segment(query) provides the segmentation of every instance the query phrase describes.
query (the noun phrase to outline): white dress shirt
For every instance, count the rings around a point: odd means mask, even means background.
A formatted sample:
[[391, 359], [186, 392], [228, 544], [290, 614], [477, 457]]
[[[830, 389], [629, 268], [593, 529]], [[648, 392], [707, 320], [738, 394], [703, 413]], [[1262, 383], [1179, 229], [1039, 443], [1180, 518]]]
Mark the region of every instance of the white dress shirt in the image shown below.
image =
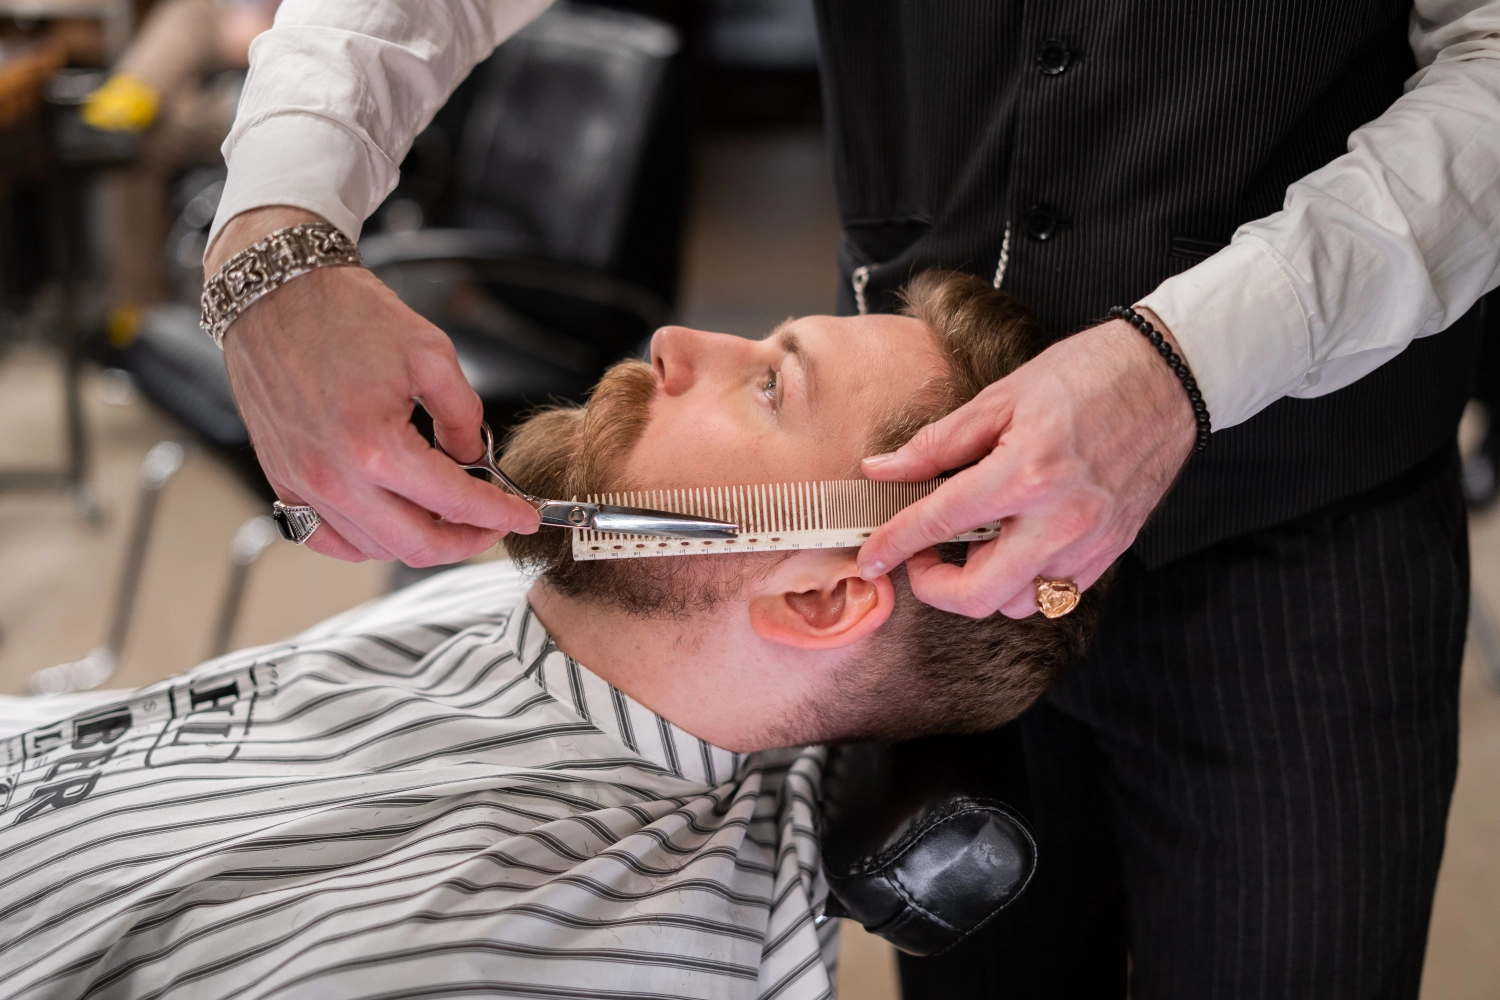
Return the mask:
[[[1282, 396], [1313, 397], [1347, 386], [1402, 351], [1413, 338], [1442, 331], [1500, 282], [1500, 0], [1416, 0], [1409, 33], [1420, 69], [1388, 112], [1351, 134], [1347, 153], [1290, 187], [1282, 211], [1240, 227], [1225, 251], [1168, 280], [1139, 302], [1159, 314], [1180, 343], [1197, 379], [1217, 430], [1238, 424]], [[308, 209], [356, 237], [364, 220], [395, 186], [400, 163], [412, 141], [474, 64], [550, 5], [551, 0], [285, 0], [274, 23], [251, 47], [251, 70], [235, 125], [223, 147], [230, 171], [214, 228], [251, 207], [281, 204]]]
[[818, 747], [742, 755], [712, 746], [669, 723], [558, 650], [524, 598], [527, 582], [503, 562], [448, 573], [325, 623], [284, 644], [237, 652], [137, 692], [109, 692], [66, 699], [0, 699], [0, 998], [159, 997], [219, 1000], [310, 998], [552, 997], [823, 998], [830, 996], [836, 920], [819, 927], [812, 914], [826, 895], [812, 816], [824, 754]]

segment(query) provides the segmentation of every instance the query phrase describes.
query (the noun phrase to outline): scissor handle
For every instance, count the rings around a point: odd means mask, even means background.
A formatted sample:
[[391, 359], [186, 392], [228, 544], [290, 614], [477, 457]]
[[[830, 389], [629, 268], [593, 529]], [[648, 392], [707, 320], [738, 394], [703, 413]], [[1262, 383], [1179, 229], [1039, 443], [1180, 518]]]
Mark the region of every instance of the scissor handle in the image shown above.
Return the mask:
[[507, 491], [538, 508], [548, 501], [528, 493], [512, 480], [499, 466], [495, 456], [495, 438], [492, 430], [486, 421], [482, 421], [480, 427], [485, 449], [484, 453], [479, 460], [469, 463], [458, 460], [439, 446], [440, 450], [462, 468], [482, 470], [495, 477]]

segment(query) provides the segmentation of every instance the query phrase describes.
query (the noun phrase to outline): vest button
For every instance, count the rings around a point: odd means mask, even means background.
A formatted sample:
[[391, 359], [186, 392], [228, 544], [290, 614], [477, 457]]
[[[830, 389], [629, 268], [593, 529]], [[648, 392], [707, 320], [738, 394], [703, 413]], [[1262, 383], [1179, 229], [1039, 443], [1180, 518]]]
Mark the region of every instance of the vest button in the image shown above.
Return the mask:
[[1049, 39], [1042, 42], [1035, 55], [1035, 61], [1040, 71], [1047, 75], [1059, 75], [1068, 70], [1073, 62], [1074, 54], [1063, 41], [1056, 39]]
[[1025, 209], [1021, 217], [1021, 227], [1028, 236], [1037, 241], [1044, 242], [1052, 238], [1060, 227], [1056, 211], [1052, 206], [1042, 203], [1034, 203]]

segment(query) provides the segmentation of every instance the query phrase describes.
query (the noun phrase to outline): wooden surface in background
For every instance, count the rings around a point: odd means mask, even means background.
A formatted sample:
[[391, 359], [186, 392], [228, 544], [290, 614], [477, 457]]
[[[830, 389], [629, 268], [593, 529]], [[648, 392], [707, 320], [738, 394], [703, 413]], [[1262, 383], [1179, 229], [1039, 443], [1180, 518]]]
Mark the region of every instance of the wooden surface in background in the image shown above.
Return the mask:
[[68, 51], [65, 41], [51, 36], [42, 39], [18, 44], [12, 43], [0, 49], [0, 128], [13, 125], [34, 114], [41, 102], [44, 85], [48, 77], [67, 63]]

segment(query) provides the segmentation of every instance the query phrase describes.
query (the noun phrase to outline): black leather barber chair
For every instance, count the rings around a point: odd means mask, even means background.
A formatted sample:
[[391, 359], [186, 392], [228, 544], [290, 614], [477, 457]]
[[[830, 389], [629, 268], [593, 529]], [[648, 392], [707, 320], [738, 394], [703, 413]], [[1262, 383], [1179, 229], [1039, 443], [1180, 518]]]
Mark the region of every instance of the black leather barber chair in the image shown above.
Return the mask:
[[143, 320], [142, 333], [123, 353], [128, 367], [147, 396], [188, 426], [216, 450], [231, 451], [248, 447], [249, 435], [237, 411], [222, 354], [198, 325], [198, 311], [190, 306], [173, 303], [152, 308]]
[[[414, 158], [421, 184], [404, 183], [375, 217], [372, 228], [387, 227], [361, 242], [365, 262], [416, 311], [449, 333], [492, 424], [505, 425], [524, 409], [556, 399], [579, 399], [610, 363], [637, 350], [653, 330], [669, 320], [676, 279], [685, 153], [678, 37], [672, 28], [649, 17], [561, 2], [481, 64], [453, 103], [461, 116], [452, 164], [444, 166], [443, 139], [419, 140]], [[234, 410], [221, 357], [202, 334], [194, 336], [187, 304], [153, 309], [123, 359], [147, 395], [218, 450], [247, 463], [248, 437]], [[180, 216], [169, 241], [167, 266], [176, 284], [189, 284], [222, 188], [222, 176], [200, 170], [184, 178], [179, 190]], [[449, 228], [398, 230], [392, 220], [416, 216], [457, 222]], [[415, 188], [426, 189], [429, 205], [390, 211]]]
[[554, 399], [581, 400], [609, 363], [636, 351], [651, 332], [671, 318], [666, 303], [646, 289], [598, 271], [514, 254], [506, 237], [483, 231], [444, 229], [403, 234], [397, 239], [375, 236], [361, 246], [367, 265], [414, 310], [445, 331], [453, 341], [464, 373], [484, 403], [487, 419], [496, 426], [511, 423], [519, 412]]
[[492, 422], [507, 423], [517, 412], [553, 398], [580, 398], [610, 363], [637, 350], [653, 330], [668, 320], [675, 287], [683, 189], [681, 177], [684, 154], [679, 40], [675, 30], [655, 19], [611, 9], [563, 2], [508, 42], [482, 68], [458, 139], [451, 228], [377, 233], [360, 244], [367, 263], [411, 307], [449, 333]]

